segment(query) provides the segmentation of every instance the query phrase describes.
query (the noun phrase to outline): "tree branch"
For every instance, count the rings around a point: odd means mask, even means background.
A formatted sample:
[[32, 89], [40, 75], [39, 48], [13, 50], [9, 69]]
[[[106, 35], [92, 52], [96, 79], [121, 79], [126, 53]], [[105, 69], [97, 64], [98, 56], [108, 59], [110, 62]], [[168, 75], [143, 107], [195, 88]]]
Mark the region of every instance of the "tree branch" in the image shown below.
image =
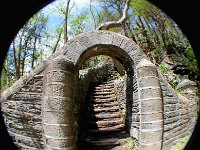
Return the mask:
[[111, 28], [120, 27], [124, 24], [128, 17], [128, 12], [130, 1], [131, 0], [127, 0], [125, 4], [125, 5], [122, 16], [118, 21], [113, 21], [107, 22], [103, 24], [102, 24], [95, 30], [109, 30]]
[[94, 25], [94, 30], [96, 27], [96, 22], [92, 9], [92, 5], [91, 7], [92, 0], [90, 0], [90, 11], [93, 19]]

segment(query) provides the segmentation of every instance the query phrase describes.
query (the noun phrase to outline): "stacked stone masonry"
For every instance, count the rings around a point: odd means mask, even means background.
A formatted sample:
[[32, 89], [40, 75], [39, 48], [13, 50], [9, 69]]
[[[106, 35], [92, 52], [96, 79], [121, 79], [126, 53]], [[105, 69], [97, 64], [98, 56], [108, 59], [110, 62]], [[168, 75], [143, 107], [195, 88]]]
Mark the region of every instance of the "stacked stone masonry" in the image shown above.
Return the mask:
[[39, 73], [41, 74], [36, 75], [24, 86], [18, 91], [12, 95], [8, 97], [6, 101], [2, 103], [1, 107], [3, 114], [5, 123], [9, 133], [13, 140], [13, 141], [19, 149], [42, 149], [44, 145], [43, 139], [42, 126], [41, 104], [42, 103], [43, 81], [43, 73]]
[[[168, 150], [176, 143], [176, 140], [191, 132], [196, 122], [198, 110], [198, 98], [195, 94], [195, 89], [192, 94], [187, 94], [189, 88], [182, 88], [186, 95], [186, 97], [176, 93], [167, 82], [160, 72], [156, 68], [138, 46], [131, 40], [121, 35], [112, 32], [104, 31], [96, 31], [82, 34], [68, 41], [62, 49], [51, 56], [32, 71], [29, 76], [24, 77], [19, 80], [11, 87], [1, 94], [1, 107], [4, 117], [4, 121], [8, 131], [14, 142], [19, 149], [76, 149], [76, 145], [78, 132], [77, 127], [77, 119], [83, 98], [78, 99], [80, 94], [84, 96], [87, 89], [81, 90], [84, 82], [81, 82], [77, 75], [81, 65], [84, 61], [93, 56], [100, 55], [107, 55], [119, 61], [127, 72], [126, 90], [121, 90], [121, 92], [125, 92], [126, 102], [124, 103], [127, 107], [128, 113], [129, 131], [131, 136], [137, 139], [136, 148], [141, 150], [150, 148], [157, 150], [163, 149]], [[120, 97], [125, 94], [117, 92]], [[87, 88], [89, 85], [90, 81], [87, 81]]]

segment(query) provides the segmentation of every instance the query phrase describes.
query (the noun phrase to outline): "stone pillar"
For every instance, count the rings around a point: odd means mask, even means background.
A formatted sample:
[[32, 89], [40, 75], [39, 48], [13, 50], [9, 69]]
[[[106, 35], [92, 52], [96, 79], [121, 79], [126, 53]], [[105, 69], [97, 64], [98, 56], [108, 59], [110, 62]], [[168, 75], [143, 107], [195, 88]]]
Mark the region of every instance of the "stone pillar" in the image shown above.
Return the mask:
[[52, 62], [47, 62], [47, 66], [45, 68], [45, 72], [46, 76], [44, 88], [43, 114], [43, 127], [44, 133], [45, 149], [51, 149], [74, 150], [76, 149], [75, 145], [76, 137], [74, 115], [74, 109], [73, 105], [74, 100], [73, 95], [74, 79], [74, 65], [66, 59], [62, 54], [57, 57], [50, 61]]
[[149, 61], [145, 59], [142, 59], [140, 63], [138, 64], [136, 68], [138, 83], [138, 92], [140, 112], [140, 121], [139, 132], [138, 149], [141, 150], [161, 150], [162, 148], [163, 125], [163, 106], [161, 93], [161, 89], [157, 71], [156, 66]]

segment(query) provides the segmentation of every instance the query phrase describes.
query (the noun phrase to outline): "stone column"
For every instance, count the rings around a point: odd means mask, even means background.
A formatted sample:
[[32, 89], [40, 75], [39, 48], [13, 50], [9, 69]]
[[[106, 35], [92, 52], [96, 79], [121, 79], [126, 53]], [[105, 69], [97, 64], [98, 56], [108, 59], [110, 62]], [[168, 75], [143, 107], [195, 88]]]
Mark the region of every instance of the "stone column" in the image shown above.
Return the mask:
[[75, 147], [76, 136], [75, 127], [74, 115], [73, 98], [74, 77], [74, 67], [73, 63], [69, 62], [62, 54], [57, 57], [50, 61], [52, 62], [47, 62], [47, 67], [46, 65], [45, 72], [46, 76], [44, 88], [43, 114], [43, 125], [44, 133], [45, 149], [53, 149], [60, 150], [58, 149], [66, 150], [64, 149], [71, 150], [77, 149]]
[[162, 148], [163, 125], [163, 106], [161, 92], [160, 84], [157, 71], [156, 66], [149, 61], [145, 59], [142, 59], [140, 63], [138, 64], [136, 68], [138, 83], [138, 92], [140, 112], [140, 122], [139, 131], [140, 129], [139, 136], [138, 145], [139, 150], [161, 150]]

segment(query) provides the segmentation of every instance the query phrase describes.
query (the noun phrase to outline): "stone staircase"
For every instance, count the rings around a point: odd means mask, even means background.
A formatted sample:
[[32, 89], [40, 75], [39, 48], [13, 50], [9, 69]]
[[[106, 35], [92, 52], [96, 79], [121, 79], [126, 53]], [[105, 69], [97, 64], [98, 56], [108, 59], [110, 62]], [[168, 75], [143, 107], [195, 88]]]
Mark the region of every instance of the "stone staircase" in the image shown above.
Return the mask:
[[84, 143], [80, 144], [84, 146], [79, 149], [84, 150], [105, 150], [114, 149], [119, 146], [123, 144], [125, 140], [129, 137], [125, 130], [125, 122], [122, 115], [119, 105], [114, 92], [114, 76], [115, 72], [111, 72], [111, 74], [106, 80], [99, 84], [94, 85], [90, 88], [90, 92], [88, 95], [88, 106], [83, 118], [84, 118], [85, 122], [84, 123], [84, 135], [81, 140]]

